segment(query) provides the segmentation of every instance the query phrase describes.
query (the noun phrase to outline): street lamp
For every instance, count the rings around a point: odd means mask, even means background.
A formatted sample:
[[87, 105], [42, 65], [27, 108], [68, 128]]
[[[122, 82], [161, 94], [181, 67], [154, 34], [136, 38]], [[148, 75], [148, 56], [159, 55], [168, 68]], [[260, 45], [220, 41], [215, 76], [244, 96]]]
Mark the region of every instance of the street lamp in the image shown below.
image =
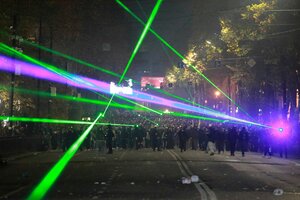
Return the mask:
[[215, 91], [214, 95], [215, 93], [215, 104], [214, 108], [218, 109], [219, 107], [219, 99], [218, 99], [221, 94], [219, 91]]

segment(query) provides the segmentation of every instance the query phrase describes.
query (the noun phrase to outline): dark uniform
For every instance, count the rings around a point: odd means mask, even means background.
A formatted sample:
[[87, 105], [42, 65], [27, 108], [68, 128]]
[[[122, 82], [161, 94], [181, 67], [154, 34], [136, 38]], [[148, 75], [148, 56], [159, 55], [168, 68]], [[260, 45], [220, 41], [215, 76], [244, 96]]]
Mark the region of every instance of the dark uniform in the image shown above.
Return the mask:
[[112, 140], [114, 136], [111, 125], [109, 125], [108, 128], [106, 136], [106, 143], [108, 150], [108, 154], [112, 154], [113, 153], [112, 146]]
[[224, 154], [225, 134], [224, 130], [220, 129], [215, 130], [217, 131], [216, 136], [216, 144], [219, 155], [222, 151]]
[[268, 153], [269, 157], [271, 157], [272, 153], [270, 152], [272, 152], [271, 143], [271, 137], [270, 133], [266, 130], [265, 130], [263, 131], [262, 132], [263, 147], [264, 149], [264, 155], [265, 157]]
[[186, 151], [186, 144], [187, 138], [186, 127], [185, 127], [181, 129], [180, 129], [178, 133], [179, 143], [179, 145], [181, 152], [184, 151]]
[[228, 135], [228, 139], [230, 150], [231, 156], [232, 156], [236, 155], [233, 153], [235, 153], [236, 143], [238, 134], [237, 133], [236, 127], [232, 127], [229, 131]]
[[245, 156], [245, 152], [247, 149], [249, 139], [249, 135], [245, 127], [243, 127], [239, 135], [239, 141], [242, 154], [243, 158]]
[[158, 148], [158, 132], [156, 127], [155, 127], [151, 129], [150, 132], [150, 136], [151, 144], [153, 151], [157, 150], [155, 149]]

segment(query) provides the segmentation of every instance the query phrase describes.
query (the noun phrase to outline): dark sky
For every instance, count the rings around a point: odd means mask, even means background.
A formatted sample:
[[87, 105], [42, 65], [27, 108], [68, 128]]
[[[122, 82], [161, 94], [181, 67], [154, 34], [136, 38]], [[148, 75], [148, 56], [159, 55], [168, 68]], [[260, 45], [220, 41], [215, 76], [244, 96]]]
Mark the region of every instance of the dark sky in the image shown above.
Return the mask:
[[[45, 7], [43, 10], [43, 21], [44, 25], [43, 29], [44, 45], [49, 46], [49, 26], [46, 28], [47, 20], [52, 21], [54, 29], [53, 35], [54, 41], [53, 48], [93, 63], [100, 66], [118, 68], [118, 73], [123, 70], [138, 39], [138, 38], [144, 28], [113, 0], [91, 0], [87, 1], [77, 0], [66, 0], [64, 1], [56, 0], [55, 9], [49, 10]], [[185, 55], [190, 44], [201, 42], [207, 38], [218, 37], [219, 29], [219, 17], [223, 15], [229, 15], [237, 9], [249, 3], [249, 0], [164, 0], [152, 26], [156, 32], [160, 35], [182, 54]], [[151, 71], [150, 75], [160, 76], [164, 76], [167, 69], [176, 64], [181, 60], [163, 45], [150, 32], [143, 43], [142, 47], [128, 72], [131, 77], [138, 78], [144, 70]], [[20, 14], [20, 23], [26, 23], [34, 28], [31, 29], [32, 35], [38, 35], [39, 17], [29, 17], [35, 15], [33, 11], [38, 9], [39, 5], [34, 0], [19, 0]], [[157, 0], [122, 0], [126, 5], [146, 22]], [[112, 43], [112, 51], [108, 52], [103, 52], [102, 47], [103, 43]], [[8, 12], [7, 6], [0, 5], [0, 13]], [[294, 5], [286, 6], [293, 8], [298, 0], [289, 0], [288, 2], [294, 2]], [[56, 13], [56, 19], [51, 19], [52, 12]], [[4, 0], [9, 5], [14, 1]], [[281, 0], [277, 0], [282, 4], [287, 1]], [[254, 3], [259, 0], [251, 0]], [[19, 34], [24, 34], [20, 30]], [[86, 52], [81, 50], [86, 48]], [[24, 29], [20, 25], [20, 29]]]
[[[189, 43], [192, 41], [198, 41], [202, 38], [210, 37], [219, 31], [219, 27], [218, 18], [223, 13], [218, 11], [226, 11], [226, 10], [240, 7], [243, 3], [243, 1], [235, 0], [229, 0], [225, 1], [213, 0], [165, 0], [162, 5], [153, 23], [153, 28], [168, 42], [183, 55], [187, 52]], [[139, 69], [147, 69], [151, 71], [151, 75], [160, 75], [164, 76], [165, 71], [173, 65], [178, 63], [180, 60], [177, 56], [166, 48], [150, 33], [149, 33], [144, 41], [142, 50], [146, 52], [139, 54], [132, 66], [134, 72]], [[126, 3], [132, 10], [146, 21], [156, 1], [150, 0], [127, 0]], [[142, 25], [133, 23], [132, 26], [132, 42], [136, 41], [142, 30]]]

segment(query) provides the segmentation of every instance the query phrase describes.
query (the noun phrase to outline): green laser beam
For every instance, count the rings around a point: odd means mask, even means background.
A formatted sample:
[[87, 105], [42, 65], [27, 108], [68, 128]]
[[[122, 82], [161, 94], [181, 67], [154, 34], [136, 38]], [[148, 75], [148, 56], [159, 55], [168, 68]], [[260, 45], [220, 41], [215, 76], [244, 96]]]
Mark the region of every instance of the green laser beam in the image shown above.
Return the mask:
[[108, 102], [108, 103], [105, 108], [103, 112], [103, 117], [105, 117], [107, 111], [110, 106], [111, 103], [115, 95], [116, 94], [113, 94]]
[[[32, 57], [26, 56], [25, 56], [21, 53], [9, 47], [8, 46], [1, 43], [0, 44], [0, 50], [2, 45], [3, 46], [7, 49], [20, 56], [24, 56], [25, 59], [29, 59]], [[68, 73], [66, 74], [67, 73], [62, 70], [59, 70], [58, 74], [65, 77], [67, 75], [68, 77]], [[50, 70], [54, 71], [58, 68], [52, 66], [46, 65], [48, 66], [44, 66]], [[40, 62], [32, 58], [32, 60], [36, 63], [40, 65], [43, 63], [41, 62]]]
[[115, 96], [121, 99], [136, 105], [142, 108], [144, 108], [150, 111], [159, 115], [162, 115], [163, 113], [157, 110], [153, 109], [152, 109], [141, 104], [135, 102], [131, 100], [121, 96], [117, 95]]
[[[66, 59], [71, 60], [78, 63], [98, 70], [111, 75], [114, 76], [119, 77], [122, 76], [118, 74], [109, 70], [96, 66], [92, 64], [79, 59], [73, 57], [62, 53], [58, 51], [53, 50], [46, 47], [33, 42], [25, 39], [19, 36], [15, 38], [15, 39], [22, 43], [38, 48], [43, 49], [41, 50], [46, 51], [58, 56], [62, 57]], [[6, 32], [1, 30], [0, 33], [0, 34], [4, 35], [8, 37], [14, 37], [14, 36]]]
[[[26, 89], [19, 88], [15, 88], [15, 92], [33, 95], [39, 95], [43, 97], [47, 97], [63, 99], [64, 100], [73, 101], [98, 105], [107, 105], [108, 102], [91, 99], [84, 98], [80, 97], [76, 97], [58, 94], [55, 95], [57, 96], [52, 96], [51, 93], [47, 92], [37, 91]], [[137, 103], [130, 100], [129, 99], [130, 103], [135, 103], [139, 106], [143, 108], [138, 108], [131, 106], [121, 104], [113, 103], [112, 102], [111, 106], [114, 107], [131, 110], [146, 111], [149, 109], [149, 108]], [[158, 123], [154, 122], [146, 117], [142, 116], [139, 113], [138, 116], [152, 123], [156, 124]], [[0, 85], [0, 89], [8, 89], [11, 87], [5, 87], [7, 86]], [[157, 114], [161, 114], [162, 113], [156, 110], [152, 109], [151, 108], [152, 112], [157, 112]], [[120, 97], [124, 100], [126, 100], [126, 98]], [[104, 97], [108, 99], [110, 98]], [[147, 109], [143, 109], [145, 108], [143, 107], [147, 108]], [[137, 113], [133, 112], [131, 113], [135, 113], [136, 114]]]
[[207, 121], [219, 122], [221, 123], [225, 121], [220, 119], [214, 118], [213, 118], [201, 116], [188, 114], [176, 112], [171, 112], [173, 113], [166, 113], [166, 115], [169, 115], [179, 117], [189, 118], [202, 120]]
[[[62, 159], [60, 159], [56, 165], [55, 165], [41, 182], [34, 190], [30, 195], [28, 199], [33, 200], [40, 199], [44, 197], [46, 193], [55, 182], [67, 164], [74, 155], [84, 140], [90, 132], [94, 126], [97, 121], [98, 121], [101, 116], [102, 118], [102, 113], [100, 113], [93, 123], [86, 130], [80, 137], [71, 147], [65, 154]], [[155, 7], [162, 2], [162, 0], [158, 0]], [[114, 96], [114, 94], [109, 102], [109, 104], [110, 104]], [[119, 83], [123, 80], [121, 76]], [[154, 16], [155, 16], [158, 10], [159, 6], [158, 7]], [[153, 21], [154, 17], [153, 18], [151, 22]], [[125, 76], [125, 73], [122, 74]]]
[[98, 118], [102, 116], [100, 114], [97, 118], [100, 119]]
[[[35, 64], [37, 64], [46, 68], [61, 76], [62, 76], [72, 81], [75, 81], [70, 77], [69, 73], [55, 67], [46, 63], [39, 61], [31, 57], [19, 52], [12, 48], [2, 43], [0, 43], [0, 50], [7, 52], [8, 50], [9, 55], [13, 55], [16, 57], [24, 59]], [[148, 111], [152, 111], [154, 110], [142, 105], [140, 104], [134, 103], [137, 105], [139, 105], [144, 108], [150, 110]], [[107, 109], [106, 107], [105, 110], [103, 117], [106, 113]], [[106, 105], [109, 105], [112, 101], [113, 100], [109, 100], [110, 103]], [[156, 114], [157, 112], [154, 111]], [[102, 97], [104, 97], [103, 94]], [[98, 94], [100, 93], [95, 93]], [[127, 99], [126, 101], [128, 101]]]
[[[69, 95], [56, 94], [56, 96], [52, 96], [51, 93], [42, 91], [36, 91], [27, 89], [19, 88], [15, 88], [15, 92], [22, 93], [22, 94], [37, 95], [44, 97], [56, 98], [71, 101], [76, 101], [76, 102], [92, 104], [99, 105], [104, 105], [106, 106], [108, 102], [107, 101], [103, 101], [92, 99], [84, 98], [80, 97], [68, 96]], [[142, 111], [146, 109], [141, 108], [137, 108], [133, 106], [126, 105], [117, 103], [112, 103], [111, 106], [113, 107], [131, 110], [138, 110]], [[6, 86], [0, 85], [0, 89], [5, 89], [7, 90], [11, 88]]]
[[[154, 113], [161, 115], [163, 114], [160, 111], [153, 109], [150, 108], [134, 101], [118, 95], [116, 95], [114, 96], [122, 100], [126, 101], [139, 107], [142, 107], [139, 109], [131, 109], [134, 110], [141, 110], [145, 111], [147, 110]], [[109, 98], [105, 97], [107, 100], [111, 100]], [[96, 92], [95, 92], [96, 94], [98, 93]], [[111, 105], [113, 105], [112, 103]]]
[[[156, 113], [161, 115], [162, 113], [158, 111], [155, 111], [154, 109], [149, 109], [149, 110], [152, 110], [152, 112], [156, 112]], [[125, 98], [121, 97], [123, 100], [126, 100], [132, 103], [137, 103], [130, 100], [129, 100]], [[139, 105], [145, 108], [148, 108], [140, 104]], [[200, 118], [198, 117], [198, 119], [203, 119], [204, 120], [204, 118], [203, 117]], [[194, 115], [197, 118], [197, 116]], [[186, 115], [187, 116], [187, 115]], [[191, 115], [190, 115], [191, 116]], [[211, 118], [212, 119], [212, 118]], [[213, 121], [213, 120], [212, 121]]]
[[[64, 58], [92, 68], [103, 72], [116, 77], [121, 77], [121, 75], [106, 69], [100, 67], [82, 60], [73, 57], [54, 50], [50, 49], [46, 47], [33, 42], [27, 40], [18, 36], [17, 39], [21, 42], [27, 45], [33, 46], [34, 47], [39, 48], [45, 51]], [[192, 100], [191, 102], [189, 100], [173, 94], [166, 91], [149, 86], [149, 88], [158, 92], [174, 98], [185, 102], [193, 104]], [[218, 111], [212, 109], [206, 106], [196, 103], [194, 103], [194, 105], [207, 109], [211, 111], [218, 112]], [[7, 36], [11, 36], [11, 35], [2, 31], [0, 31], [0, 34], [3, 34]], [[132, 79], [134, 83], [136, 83], [140, 84], [140, 82], [133, 79]], [[128, 79], [130, 78], [126, 77], [124, 77]]]
[[0, 50], [5, 52], [6, 51], [11, 51], [12, 54], [13, 52], [14, 57], [18, 57], [19, 58], [24, 59], [32, 63], [36, 64], [45, 68], [55, 73], [68, 79], [72, 81], [74, 81], [70, 75], [69, 73], [54, 66], [37, 60], [16, 50], [13, 48], [0, 42]]
[[[126, 98], [124, 98], [120, 96], [117, 97], [120, 98], [126, 101], [136, 105], [144, 109], [148, 109], [147, 110], [155, 113], [158, 114], [162, 115], [163, 114], [153, 109], [147, 107], [143, 105], [130, 100]], [[21, 53], [19, 52], [12, 52], [12, 49], [10, 47], [6, 46], [4, 46], [5, 48], [4, 50], [9, 52], [9, 54], [13, 54], [18, 53], [18, 56], [22, 58], [24, 58], [29, 61], [32, 61], [29, 58], [31, 57], [23, 57]], [[104, 115], [105, 115], [108, 108], [107, 104], [108, 105], [110, 105], [112, 101], [112, 97], [106, 105], [106, 107], [104, 113], [102, 116], [104, 117]], [[34, 63], [41, 64], [45, 64], [38, 61], [37, 62], [34, 58]], [[106, 98], [105, 96], [93, 91], [95, 93], [102, 96], [102, 97]], [[55, 68], [54, 66], [54, 70], [56, 70]], [[65, 74], [62, 75], [65, 76]], [[1, 45], [0, 47], [1, 49]]]
[[[85, 125], [89, 125], [93, 123], [91, 122], [86, 121], [70, 120], [59, 119], [43, 118], [36, 118], [24, 117], [20, 117], [12, 116], [14, 117], [6, 116], [0, 116], [0, 120], [11, 121], [21, 122], [40, 123], [59, 124], [70, 124]], [[136, 125], [128, 124], [112, 123], [106, 122], [108, 123], [95, 123], [95, 125], [99, 125], [104, 126], [108, 125], [115, 126], [126, 126], [133, 127]]]
[[83, 133], [74, 143], [67, 151], [63, 156], [51, 169], [42, 180], [35, 188], [32, 192], [27, 199], [28, 200], [39, 200], [43, 198], [61, 174], [71, 159], [75, 154], [79, 148], [80, 146], [88, 135], [98, 120], [102, 115], [103, 114], [99, 114], [92, 124], [89, 125], [89, 126]]
[[[161, 4], [163, 0], [158, 0], [150, 16], [142, 33], [130, 58], [120, 79], [119, 84], [121, 83], [131, 64], [142, 43], [153, 21], [155, 17], [156, 16]], [[118, 3], [121, 1], [117, 0], [115, 1]]]
[[[55, 95], [57, 96], [51, 96], [51, 93], [40, 91], [36, 91], [27, 89], [19, 88], [15, 88], [15, 91], [19, 93], [29, 94], [34, 95], [39, 95], [43, 97], [47, 97], [63, 99], [64, 100], [73, 101], [98, 105], [107, 105], [107, 101], [101, 101], [92, 99], [82, 98], [58, 94]], [[169, 115], [175, 116], [178, 117], [183, 117], [187, 118], [187, 116], [190, 118], [198, 119], [207, 120], [211, 119], [211, 121], [218, 121], [211, 118], [205, 118], [197, 115], [185, 114], [173, 112], [167, 115]], [[112, 102], [111, 106], [120, 108], [125, 109], [132, 110], [147, 111], [147, 109], [143, 109], [143, 108], [139, 109], [135, 107], [121, 104], [113, 103]], [[75, 121], [69, 120], [65, 122], [67, 123], [68, 122], [76, 124], [88, 124], [92, 122]], [[154, 124], [158, 124], [156, 122], [151, 120], [148, 118], [134, 112], [131, 113], [137, 114], [140, 117]], [[158, 114], [163, 115], [163, 111], [151, 109], [153, 111], [151, 112], [155, 112]], [[0, 89], [8, 89], [11, 87], [5, 87], [7, 86], [0, 85]], [[50, 123], [48, 119], [44, 120], [42, 120], [46, 123]], [[4, 120], [8, 118], [7, 117], [2, 117], [0, 120]], [[120, 97], [121, 99], [125, 100], [127, 99], [121, 96]], [[130, 103], [136, 103], [130, 100], [129, 100]], [[142, 104], [138, 105], [143, 107], [143, 105]], [[118, 97], [120, 96], [115, 96]], [[36, 121], [39, 122], [41, 121]]]
[[[253, 117], [251, 116], [243, 109], [232, 99], [216, 85], [207, 77], [193, 65], [188, 63], [188, 66], [195, 70], [196, 72], [208, 82], [215, 88], [219, 91], [229, 100], [233, 103], [243, 112], [249, 117], [253, 119]], [[150, 27], [149, 31], [153, 34], [164, 44], [180, 58], [183, 60], [186, 60], [184, 56], [181, 54], [174, 48], [165, 40], [152, 29]], [[119, 5], [120, 5], [132, 16], [139, 22], [144, 26], [146, 25], [142, 19], [141, 19], [134, 13], [124, 4], [120, 1], [118, 1]]]
[[[107, 105], [106, 101], [103, 102], [98, 100], [83, 98], [81, 96], [81, 98], [70, 96], [58, 94], [55, 95], [57, 96], [51, 96], [51, 93], [39, 91], [29, 90], [30, 89], [15, 88], [15, 91], [21, 93], [35, 95], [40, 95], [46, 97], [59, 98], [64, 100], [73, 101], [98, 105]], [[211, 118], [206, 118], [196, 115], [187, 114], [183, 114], [178, 112], [173, 112], [166, 115], [171, 115], [177, 117], [183, 117], [188, 118], [186, 117], [197, 119], [207, 120], [212, 119], [211, 121], [217, 121]], [[125, 109], [132, 110], [139, 110], [144, 112], [149, 110], [146, 109], [138, 109], [135, 107], [130, 106], [121, 104], [113, 103], [110, 105], [113, 106]], [[68, 122], [72, 123], [85, 124], [91, 123], [92, 122], [75, 121], [69, 120], [65, 122], [67, 123]], [[140, 114], [136, 114], [140, 117], [154, 124], [158, 124], [156, 122], [149, 119], [149, 118], [145, 117]], [[163, 111], [151, 109], [153, 111], [151, 112], [155, 112], [158, 114], [163, 115]], [[8, 87], [0, 85], [0, 89], [8, 89], [11, 87]], [[41, 120], [46, 123], [50, 123], [48, 119], [44, 120]], [[4, 120], [8, 118], [4, 116], [4, 117], [0, 118], [0, 120]], [[126, 100], [126, 98], [119, 96], [124, 100]], [[129, 99], [130, 103], [134, 103], [136, 102], [132, 102]], [[137, 113], [133, 112], [131, 112], [135, 114]], [[142, 106], [144, 105], [139, 105]], [[54, 122], [56, 121], [51, 121]]]
[[[119, 95], [115, 96], [120, 99], [124, 100], [139, 107], [140, 107], [142, 108], [138, 109], [134, 107], [130, 110], [135, 110], [148, 111], [156, 113], [162, 115], [162, 113], [160, 111], [152, 109], [136, 102], [128, 99], [121, 96], [117, 96]], [[146, 117], [141, 117], [140, 115], [138, 115], [142, 118], [152, 123], [154, 122]], [[105, 97], [108, 101], [110, 99], [106, 97]], [[96, 94], [98, 93], [96, 92], [95, 92]], [[112, 103], [111, 106], [113, 105]]]
[[[6, 45], [0, 45], [0, 50], [1, 49], [2, 49], [1, 47], [4, 47], [4, 50], [7, 51], [7, 50], [12, 54], [17, 54], [18, 56], [23, 58], [29, 61], [31, 61], [36, 64], [42, 65], [43, 67], [50, 68], [52, 71], [57, 72], [57, 69], [60, 76], [61, 75], [65, 77], [69, 75], [62, 70], [60, 70], [53, 66], [48, 66], [48, 64], [43, 63], [23, 54], [13, 49]], [[152, 112], [156, 113], [158, 112], [152, 109], [137, 103], [133, 101], [128, 100], [124, 98], [122, 99], [130, 102], [140, 106], [141, 107], [145, 109], [147, 109]], [[106, 106], [105, 110], [102, 116], [104, 117], [108, 108], [107, 104], [108, 105], [110, 105], [112, 101], [112, 97], [106, 105]], [[98, 92], [97, 94], [99, 94]]]
[[145, 117], [138, 113], [132, 112], [134, 114], [139, 115], [137, 116], [149, 122], [158, 126], [159, 124], [156, 122], [147, 118], [148, 117]]
[[[146, 24], [140, 37], [129, 59], [121, 76], [119, 80], [118, 85], [120, 85], [120, 84], [123, 80], [137, 53], [152, 23], [158, 11], [163, 0], [157, 0], [157, 1]], [[103, 113], [103, 117], [104, 117], [109, 107], [111, 102], [115, 95], [116, 94], [113, 94]], [[118, 3], [121, 1], [117, 0], [115, 1]]]
[[[29, 196], [27, 200], [32, 200], [41, 199], [43, 198], [62, 172], [66, 165], [76, 152], [84, 140], [90, 132], [95, 125], [99, 118], [102, 117], [102, 113], [100, 113], [95, 120], [83, 133], [70, 148], [58, 162], [54, 166], [49, 172], [42, 180]], [[43, 63], [32, 58], [28, 56], [24, 55], [2, 43], [0, 43], [0, 46], [15, 53], [17, 55], [29, 60], [32, 62], [44, 67], [60, 75], [68, 78], [70, 77], [69, 73], [65, 72], [62, 70], [60, 70], [53, 66], [48, 64], [43, 64]], [[71, 77], [70, 80], [72, 80], [73, 81]]]

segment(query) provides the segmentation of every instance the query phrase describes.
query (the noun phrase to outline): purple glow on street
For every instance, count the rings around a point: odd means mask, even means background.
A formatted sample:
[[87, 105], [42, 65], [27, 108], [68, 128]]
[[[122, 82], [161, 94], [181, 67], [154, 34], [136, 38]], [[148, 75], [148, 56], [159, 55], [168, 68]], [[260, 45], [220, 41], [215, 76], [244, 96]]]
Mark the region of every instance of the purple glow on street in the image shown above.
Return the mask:
[[272, 127], [274, 127], [272, 131], [273, 135], [277, 136], [275, 137], [283, 138], [288, 137], [290, 132], [290, 128], [288, 124], [289, 123], [287, 123], [282, 120], [281, 120], [279, 121], [278, 121], [272, 124]]

